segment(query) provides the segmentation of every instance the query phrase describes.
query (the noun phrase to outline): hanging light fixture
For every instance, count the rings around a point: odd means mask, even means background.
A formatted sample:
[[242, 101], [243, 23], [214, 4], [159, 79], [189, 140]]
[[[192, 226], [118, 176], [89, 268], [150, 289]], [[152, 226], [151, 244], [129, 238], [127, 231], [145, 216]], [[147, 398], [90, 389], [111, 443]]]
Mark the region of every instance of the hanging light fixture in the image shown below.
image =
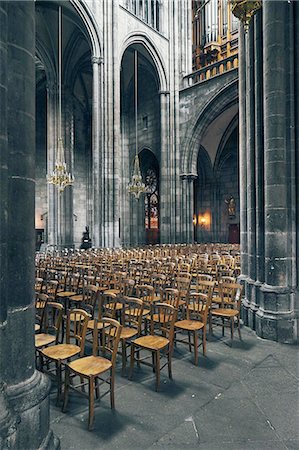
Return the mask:
[[135, 154], [133, 171], [132, 178], [127, 188], [129, 193], [133, 194], [136, 199], [138, 200], [141, 194], [146, 191], [145, 183], [144, 185], [141, 174], [139, 161], [138, 150], [138, 129], [137, 124], [138, 102], [138, 95], [137, 72], [138, 68], [137, 63], [137, 50], [135, 50], [134, 57], [134, 71], [135, 93], [135, 143], [136, 141], [135, 150]]
[[61, 84], [62, 78], [61, 74], [62, 70], [62, 10], [60, 5], [59, 8], [59, 14], [58, 47], [58, 96], [59, 106], [58, 129], [58, 136], [57, 151], [55, 165], [54, 169], [52, 173], [47, 175], [47, 182], [54, 185], [58, 188], [59, 192], [63, 192], [66, 186], [72, 185], [74, 182], [74, 176], [69, 172], [68, 174], [66, 166], [64, 147], [63, 143], [62, 134], [62, 95], [61, 91], [62, 89]]
[[262, 5], [262, 0], [231, 0], [231, 9], [234, 16], [236, 17], [243, 23], [244, 27], [244, 31], [247, 33], [249, 28], [249, 24], [252, 17], [261, 7]]

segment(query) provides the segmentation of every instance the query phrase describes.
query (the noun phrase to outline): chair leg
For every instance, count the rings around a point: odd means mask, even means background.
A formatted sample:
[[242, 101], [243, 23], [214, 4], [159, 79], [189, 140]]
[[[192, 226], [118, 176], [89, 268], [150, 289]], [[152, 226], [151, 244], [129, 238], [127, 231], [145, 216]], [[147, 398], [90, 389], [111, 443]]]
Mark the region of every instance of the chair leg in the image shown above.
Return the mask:
[[224, 318], [222, 318], [222, 335], [224, 338]]
[[90, 376], [89, 381], [89, 416], [88, 429], [91, 430], [92, 428], [93, 423], [94, 419], [94, 377], [92, 376]]
[[167, 355], [168, 361], [168, 375], [171, 380], [172, 378], [172, 371], [171, 358], [171, 354], [169, 350]]
[[113, 368], [111, 369], [110, 378], [110, 397], [111, 409], [114, 409], [115, 407], [114, 391], [115, 377], [115, 372]]
[[63, 403], [62, 412], [66, 412], [66, 410], [68, 402], [68, 398], [70, 379], [70, 372], [68, 366], [66, 366], [65, 371], [65, 376], [64, 393], [64, 399]]
[[230, 320], [231, 324], [231, 338], [233, 341], [234, 335], [234, 318], [233, 316]]
[[189, 352], [192, 352], [191, 341], [191, 336], [189, 330], [188, 333], [188, 340]]
[[98, 377], [95, 377], [95, 390], [96, 398], [99, 399], [100, 397], [100, 392], [98, 380]]
[[194, 346], [194, 363], [197, 367], [198, 361], [198, 339], [197, 332], [195, 331], [193, 332]]
[[155, 363], [155, 354], [156, 353], [152, 352], [152, 366], [153, 372], [154, 374], [156, 370]]
[[135, 348], [134, 343], [131, 343], [131, 348], [130, 365], [129, 375], [128, 377], [130, 381], [132, 379], [134, 364], [134, 358]]
[[57, 395], [56, 404], [58, 405], [61, 398], [62, 392], [62, 373], [61, 366], [61, 362], [60, 359], [57, 363], [56, 369], [57, 373], [56, 376], [58, 385], [57, 390]]
[[127, 352], [127, 348], [125, 339], [122, 339], [121, 346], [122, 344], [122, 376], [125, 376], [126, 370]]
[[241, 317], [237, 316], [237, 320], [238, 328], [239, 339], [242, 340], [241, 334], [240, 323], [240, 318]]
[[156, 377], [156, 390], [157, 392], [159, 387], [160, 381], [160, 353], [159, 351], [155, 351], [155, 355]]
[[206, 326], [204, 326], [204, 328], [202, 330], [202, 338], [203, 354], [205, 357], [206, 353]]

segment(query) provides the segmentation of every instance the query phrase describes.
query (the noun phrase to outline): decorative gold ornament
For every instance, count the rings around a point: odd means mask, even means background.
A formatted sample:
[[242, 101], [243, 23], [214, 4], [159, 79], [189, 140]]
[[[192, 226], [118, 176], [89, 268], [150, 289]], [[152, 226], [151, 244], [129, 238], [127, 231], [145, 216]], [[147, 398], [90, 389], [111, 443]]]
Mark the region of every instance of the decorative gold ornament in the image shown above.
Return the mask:
[[138, 100], [137, 74], [138, 67], [137, 64], [137, 50], [135, 50], [134, 58], [135, 62], [134, 67], [135, 91], [135, 143], [136, 141], [135, 152], [134, 165], [132, 177], [130, 182], [127, 188], [128, 192], [134, 195], [135, 199], [138, 200], [141, 194], [146, 192], [146, 187], [142, 179], [140, 168], [138, 152], [138, 131], [137, 122]]
[[256, 1], [248, 0], [231, 0], [231, 8], [232, 12], [236, 18], [237, 17], [243, 24], [244, 26], [244, 30], [247, 34], [249, 28], [249, 24], [252, 17], [261, 7], [262, 5], [262, 0], [254, 0]]
[[66, 168], [66, 164], [64, 160], [64, 150], [63, 145], [62, 138], [58, 138], [58, 142], [57, 159], [55, 163], [55, 167], [52, 174], [47, 175], [47, 179], [48, 183], [55, 185], [62, 193], [65, 187], [74, 183], [74, 176], [70, 173], [67, 172]]
[[134, 167], [131, 181], [128, 185], [128, 192], [134, 195], [134, 197], [138, 200], [141, 194], [142, 193], [146, 192], [146, 187], [144, 183], [143, 182], [140, 170], [139, 159], [138, 155], [136, 155], [134, 159]]
[[47, 175], [47, 182], [56, 186], [59, 190], [59, 192], [63, 192], [66, 186], [72, 185], [74, 182], [74, 177], [71, 173], [67, 172], [65, 159], [65, 155], [62, 137], [62, 116], [61, 109], [62, 100], [61, 85], [62, 51], [62, 13], [61, 6], [59, 6], [59, 11], [58, 42], [58, 96], [59, 106], [58, 141], [56, 158], [55, 165], [54, 169], [52, 173]]

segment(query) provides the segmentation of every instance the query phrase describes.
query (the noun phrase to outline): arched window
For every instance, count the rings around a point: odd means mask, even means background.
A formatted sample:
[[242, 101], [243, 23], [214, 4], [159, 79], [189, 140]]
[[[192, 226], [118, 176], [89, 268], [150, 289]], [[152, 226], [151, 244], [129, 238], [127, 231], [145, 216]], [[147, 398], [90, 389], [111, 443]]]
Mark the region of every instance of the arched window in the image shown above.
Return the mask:
[[158, 179], [157, 174], [154, 168], [148, 168], [146, 172], [145, 178], [145, 182], [147, 190], [145, 197], [145, 226], [146, 230], [153, 230], [159, 228], [159, 206], [158, 183]]

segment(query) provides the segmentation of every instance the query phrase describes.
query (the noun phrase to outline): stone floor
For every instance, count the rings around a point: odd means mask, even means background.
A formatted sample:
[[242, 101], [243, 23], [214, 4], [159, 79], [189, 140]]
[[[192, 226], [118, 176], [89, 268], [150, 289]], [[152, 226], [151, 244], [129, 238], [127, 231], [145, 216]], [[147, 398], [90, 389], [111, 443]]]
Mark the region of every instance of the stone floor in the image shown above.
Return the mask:
[[206, 450], [289, 449], [299, 449], [299, 419], [298, 370], [299, 364], [298, 347], [261, 340], [250, 330], [243, 326], [242, 331], [243, 342], [236, 337], [231, 347], [231, 341], [227, 338], [221, 339], [217, 329], [214, 336], [209, 338], [206, 357], [200, 356], [198, 367], [195, 367], [187, 347], [179, 343], [175, 350], [173, 360], [173, 382], [167, 378], [167, 371], [162, 372], [160, 392], [155, 392], [154, 375], [148, 367], [136, 368], [132, 382], [120, 375], [120, 359], [118, 363], [115, 398], [116, 402], [116, 410], [112, 412], [109, 406], [109, 396], [104, 397], [95, 409], [95, 426], [92, 432], [87, 431], [88, 407], [88, 400], [71, 391], [67, 414], [55, 406], [55, 393], [54, 386], [51, 396], [51, 427], [60, 440], [62, 449], [78, 449], [82, 450], [97, 449], [202, 449]]

